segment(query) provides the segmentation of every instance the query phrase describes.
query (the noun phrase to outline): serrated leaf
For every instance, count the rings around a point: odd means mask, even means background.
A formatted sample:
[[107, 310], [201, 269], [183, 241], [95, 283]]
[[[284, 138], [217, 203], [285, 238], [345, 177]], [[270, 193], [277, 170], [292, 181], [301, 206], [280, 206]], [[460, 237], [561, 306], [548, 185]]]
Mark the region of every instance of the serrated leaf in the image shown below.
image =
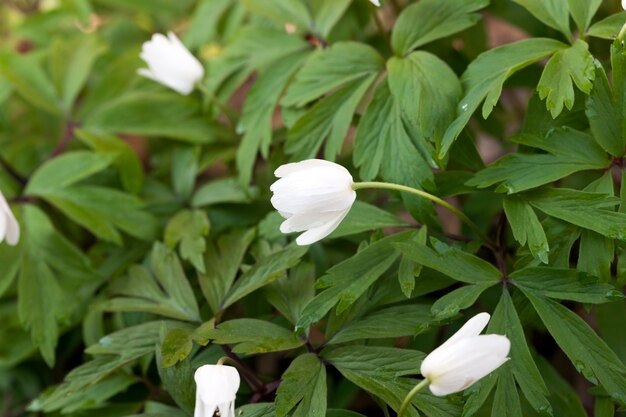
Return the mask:
[[423, 0], [404, 9], [395, 24], [391, 41], [395, 53], [400, 56], [406, 55], [418, 47], [438, 39], [443, 38], [468, 28], [478, 22], [480, 15], [473, 13], [488, 5], [488, 0], [469, 0], [461, 2], [453, 0]]
[[205, 212], [197, 210], [182, 210], [172, 217], [166, 226], [164, 238], [166, 244], [171, 248], [175, 248], [180, 244], [179, 252], [182, 259], [190, 261], [200, 273], [205, 273], [205, 266], [203, 256], [206, 249], [206, 242], [204, 237], [208, 235], [210, 228], [210, 222]]
[[436, 321], [431, 317], [429, 306], [421, 304], [404, 305], [385, 308], [368, 314], [350, 322], [342, 327], [326, 344], [335, 344], [348, 342], [356, 340], [376, 338], [395, 338], [403, 336], [415, 336], [429, 329]]
[[568, 0], [513, 0], [517, 3], [523, 6], [537, 18], [545, 24], [563, 33], [568, 40], [571, 36], [571, 32], [569, 24], [569, 19]]
[[446, 131], [442, 143], [442, 147], [439, 153], [440, 159], [445, 156], [470, 119], [474, 112], [484, 100], [482, 111], [483, 118], [487, 118], [498, 101], [505, 81], [516, 72], [540, 60], [567, 46], [562, 43], [551, 39], [539, 38], [533, 38], [509, 44], [493, 49], [483, 53], [471, 63], [461, 78], [462, 83], [465, 93], [464, 97], [457, 106], [457, 117]]
[[254, 319], [235, 319], [218, 324], [215, 328], [204, 332], [204, 336], [215, 343], [220, 344], [236, 344], [232, 352], [248, 354], [263, 353], [294, 349], [305, 343], [297, 337], [293, 331], [284, 328], [278, 325], [266, 321]]
[[196, 208], [217, 204], [230, 203], [249, 203], [258, 193], [258, 189], [253, 187], [249, 188], [243, 186], [234, 178], [226, 178], [209, 182], [201, 186], [194, 194], [191, 201], [191, 205]]
[[543, 263], [548, 264], [549, 245], [543, 228], [536, 214], [530, 205], [521, 198], [514, 196], [509, 196], [503, 200], [503, 206], [514, 236], [517, 241], [522, 245], [527, 245], [534, 258], [539, 260]]
[[224, 309], [247, 295], [285, 275], [286, 270], [298, 264], [301, 258], [308, 251], [308, 247], [303, 247], [292, 245], [280, 251], [261, 259], [250, 269], [240, 277], [232, 287], [222, 302], [220, 308]]
[[588, 2], [580, 2], [576, 0], [568, 0], [568, 4], [570, 12], [578, 28], [579, 33], [584, 33], [586, 30], [595, 14], [602, 3], [602, 0], [591, 0]]
[[584, 93], [588, 95], [591, 91], [595, 74], [594, 58], [588, 51], [589, 45], [581, 40], [577, 40], [571, 47], [556, 52], [547, 63], [537, 86], [537, 90], [541, 99], [546, 99], [546, 105], [553, 118], [557, 117], [562, 111], [564, 106], [570, 111], [573, 107], [575, 98], [574, 89], [574, 84]]
[[[308, 353], [300, 356], [293, 360], [288, 368], [282, 375], [281, 382], [276, 395], [276, 417], [297, 416], [326, 417], [326, 371], [320, 360], [315, 354]], [[295, 408], [292, 414], [289, 412]]]
[[525, 290], [524, 292], [559, 346], [567, 355], [579, 372], [592, 383], [601, 384], [611, 397], [622, 403], [626, 403], [626, 368], [615, 354], [606, 344], [603, 340], [599, 338], [584, 320], [577, 315], [558, 303], [544, 298], [532, 291]]
[[489, 288], [496, 284], [492, 282], [482, 283], [473, 285], [469, 285], [453, 290], [437, 300], [432, 306], [431, 311], [434, 317], [438, 319], [443, 319], [455, 316], [462, 310], [471, 307], [482, 293]]
[[622, 27], [626, 22], [626, 11], [622, 11], [618, 13], [611, 15], [600, 21], [592, 25], [587, 32], [587, 35], [590, 36], [609, 40], [613, 40], [617, 35]]
[[498, 282], [502, 279], [502, 273], [489, 263], [475, 256], [452, 247], [444, 247], [436, 250], [432, 249], [427, 246], [414, 243], [398, 243], [394, 245], [406, 256], [422, 265], [436, 270], [458, 281], [474, 284], [494, 284]]

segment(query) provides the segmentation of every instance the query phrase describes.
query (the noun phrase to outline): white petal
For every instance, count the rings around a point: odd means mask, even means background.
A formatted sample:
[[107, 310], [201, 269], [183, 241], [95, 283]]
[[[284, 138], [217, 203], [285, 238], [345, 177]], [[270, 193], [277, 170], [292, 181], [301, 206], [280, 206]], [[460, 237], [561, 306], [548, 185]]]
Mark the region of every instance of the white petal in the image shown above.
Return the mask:
[[443, 350], [438, 349], [427, 356], [422, 364], [421, 371], [423, 375], [431, 381], [430, 388], [432, 393], [439, 396], [446, 395], [466, 389], [480, 379], [492, 372], [508, 360], [507, 356], [510, 350], [510, 340], [504, 336], [489, 334], [462, 339]]
[[290, 163], [282, 165], [276, 169], [274, 173], [276, 177], [280, 178], [295, 172], [312, 168], [321, 167], [333, 167], [342, 169], [349, 174], [349, 173], [345, 167], [330, 161], [318, 159], [310, 159], [294, 163]]
[[0, 212], [0, 243], [5, 240], [7, 225], [7, 216], [3, 213], [5, 212]]
[[[378, 7], [380, 7], [380, 1], [378, 0], [370, 0], [371, 3]], [[622, 0], [625, 1], [626, 1], [626, 0]]]
[[331, 212], [297, 214], [289, 217], [280, 225], [280, 231], [285, 234], [295, 232], [301, 232], [312, 228], [316, 228], [336, 221], [337, 217], [343, 215], [343, 211], [335, 211]]
[[334, 221], [318, 227], [310, 229], [301, 235], [296, 239], [296, 243], [301, 246], [304, 246], [312, 244], [324, 238], [330, 234], [338, 227], [342, 220], [343, 220], [350, 210], [349, 208], [339, 214]]
[[228, 402], [235, 400], [237, 391], [240, 385], [240, 378], [238, 372], [234, 367], [221, 365], [205, 365], [197, 369], [194, 376], [197, 392], [202, 402], [206, 404], [215, 405]]
[[346, 191], [352, 189], [353, 180], [349, 172], [333, 167], [315, 167], [304, 170], [295, 171], [273, 183], [270, 187], [271, 191], [277, 193], [283, 192], [307, 194], [315, 194], [338, 191]]
[[490, 315], [485, 312], [476, 315], [466, 322], [460, 329], [437, 349], [441, 349], [464, 338], [467, 338], [477, 336], [484, 330], [488, 323], [490, 319]]
[[622, 0], [622, 7], [625, 11], [626, 9], [626, 0]]
[[271, 199], [272, 205], [279, 211], [295, 214], [312, 213], [320, 213], [337, 211], [341, 211], [350, 208], [356, 199], [356, 192], [352, 191], [347, 193], [338, 193], [315, 196], [306, 196], [282, 194], [278, 195], [276, 193]]
[[234, 402], [231, 401], [231, 402], [219, 404], [218, 407], [220, 414], [221, 417], [235, 417], [234, 408]]
[[10, 245], [14, 246], [19, 242], [20, 232], [19, 225], [15, 217], [2, 193], [0, 193], [0, 243], [6, 238], [6, 242]]

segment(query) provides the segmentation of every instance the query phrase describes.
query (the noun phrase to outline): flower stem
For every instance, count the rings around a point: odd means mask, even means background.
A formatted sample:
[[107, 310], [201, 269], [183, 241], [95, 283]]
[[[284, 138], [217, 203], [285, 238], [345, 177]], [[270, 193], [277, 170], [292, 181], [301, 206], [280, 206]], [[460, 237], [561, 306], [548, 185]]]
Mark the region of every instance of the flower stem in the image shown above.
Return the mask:
[[417, 384], [407, 395], [403, 401], [400, 408], [397, 417], [403, 417], [406, 410], [409, 406], [414, 396], [422, 389], [431, 383], [428, 379], [424, 379], [424, 380]]
[[225, 104], [220, 101], [217, 96], [206, 87], [202, 82], [197, 83], [197, 88], [213, 103], [219, 107], [219, 108], [224, 114], [234, 129], [237, 125], [237, 117], [236, 112]]
[[367, 188], [371, 188], [386, 189], [410, 193], [429, 200], [447, 209], [453, 213], [469, 226], [473, 230], [477, 233], [480, 238], [490, 247], [496, 247], [493, 243], [482, 231], [479, 227], [462, 212], [442, 199], [424, 191], [410, 187], [393, 183], [379, 182], [359, 182], [353, 184], [352, 189], [357, 190]]

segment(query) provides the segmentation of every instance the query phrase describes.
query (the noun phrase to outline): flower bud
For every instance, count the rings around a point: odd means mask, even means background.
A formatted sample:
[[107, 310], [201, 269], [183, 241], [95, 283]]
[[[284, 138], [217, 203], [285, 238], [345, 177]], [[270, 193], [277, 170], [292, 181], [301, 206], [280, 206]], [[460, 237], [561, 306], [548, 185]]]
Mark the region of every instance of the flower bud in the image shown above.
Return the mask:
[[437, 396], [443, 396], [464, 390], [485, 376], [492, 372], [507, 361], [511, 343], [507, 337], [499, 335], [480, 335], [481, 331], [485, 328], [490, 319], [490, 315], [482, 312], [471, 319], [447, 341], [428, 355], [421, 364], [421, 373], [430, 383], [429, 387], [432, 393]]
[[0, 242], [6, 239], [7, 244], [14, 246], [19, 242], [20, 232], [19, 225], [6, 200], [0, 191]]
[[276, 177], [280, 178], [270, 188], [273, 193], [271, 203], [286, 220], [281, 224], [280, 229], [283, 233], [299, 232], [304, 231], [296, 240], [297, 245], [309, 245], [322, 239], [334, 231], [349, 212], [356, 198], [356, 192], [352, 189], [353, 179], [347, 169], [333, 162], [315, 159], [311, 159], [296, 163], [292, 163], [280, 166], [275, 172]]
[[190, 53], [179, 39], [174, 33], [169, 32], [167, 37], [161, 34], [154, 34], [151, 40], [143, 44], [142, 51], [140, 55], [141, 59], [145, 61], [149, 68], [143, 68], [138, 70], [138, 74], [162, 84], [174, 90], [183, 95], [187, 95], [193, 91], [195, 84], [203, 78], [204, 74], [204, 69], [201, 63]]
[[206, 365], [202, 366], [196, 370], [194, 377], [196, 384], [196, 402], [195, 406], [194, 417], [213, 417], [217, 410], [221, 417], [235, 417], [235, 400], [237, 391], [240, 385], [240, 375], [234, 367], [216, 364], [218, 365]]

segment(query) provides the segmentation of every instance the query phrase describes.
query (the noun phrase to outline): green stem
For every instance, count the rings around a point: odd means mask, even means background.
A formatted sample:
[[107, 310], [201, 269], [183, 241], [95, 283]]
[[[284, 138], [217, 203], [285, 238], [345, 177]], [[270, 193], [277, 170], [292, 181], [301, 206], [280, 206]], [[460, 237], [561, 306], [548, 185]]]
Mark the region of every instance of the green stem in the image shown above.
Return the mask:
[[215, 94], [208, 89], [202, 82], [196, 84], [198, 89], [213, 103], [218, 106], [228, 119], [234, 130], [237, 125], [237, 116], [236, 112], [225, 104], [221, 102]]
[[479, 227], [462, 212], [442, 199], [431, 194], [411, 187], [397, 184], [382, 182], [360, 182], [358, 183], [354, 183], [352, 187], [355, 190], [367, 188], [373, 188], [386, 189], [410, 193], [429, 200], [447, 209], [453, 213], [469, 226], [473, 230], [477, 233], [484, 242], [490, 247], [496, 247], [493, 243], [482, 231]]
[[430, 382], [427, 378], [416, 385], [407, 395], [403, 401], [400, 408], [397, 416], [402, 417], [407, 409], [411, 403], [411, 401], [416, 394], [422, 389], [427, 386]]
[[626, 24], [624, 24], [624, 25], [621, 29], [617, 36], [617, 40], [618, 39], [623, 42], [626, 35]]

